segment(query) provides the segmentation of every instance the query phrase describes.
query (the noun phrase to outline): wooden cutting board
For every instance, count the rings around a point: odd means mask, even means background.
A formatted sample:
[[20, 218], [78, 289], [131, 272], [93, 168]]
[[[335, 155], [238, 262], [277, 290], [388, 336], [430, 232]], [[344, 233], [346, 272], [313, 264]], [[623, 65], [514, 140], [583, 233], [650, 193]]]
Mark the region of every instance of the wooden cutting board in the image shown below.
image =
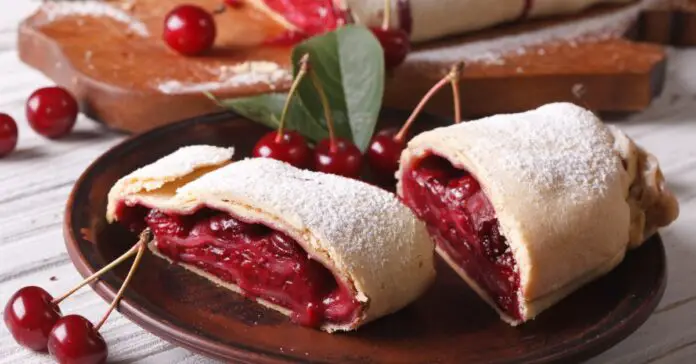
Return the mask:
[[[101, 3], [49, 2], [20, 24], [19, 51], [21, 59], [77, 95], [86, 114], [116, 129], [139, 132], [174, 121], [218, 110], [200, 91], [207, 90], [223, 98], [286, 90], [289, 85], [289, 47], [259, 47], [254, 44], [283, 30], [264, 15], [248, 7], [228, 10], [215, 14], [219, 35], [214, 48], [207, 56], [185, 57], [172, 53], [160, 39], [164, 14], [178, 3], [195, 3], [212, 11], [220, 8], [220, 0], [113, 0]], [[657, 43], [696, 45], [696, 0], [678, 1], [653, 8], [654, 0], [642, 0], [628, 5], [597, 7], [578, 15], [517, 23], [417, 46], [404, 64], [388, 75], [385, 105], [402, 109], [412, 109], [428, 88], [442, 76], [453, 62], [464, 59], [468, 65], [462, 77], [461, 92], [464, 117], [472, 117], [529, 109], [553, 101], [574, 101], [597, 111], [628, 112], [643, 110], [661, 90], [665, 69], [665, 51]], [[451, 94], [442, 91], [428, 106], [429, 112], [451, 115]], [[637, 42], [640, 38], [652, 43]]]

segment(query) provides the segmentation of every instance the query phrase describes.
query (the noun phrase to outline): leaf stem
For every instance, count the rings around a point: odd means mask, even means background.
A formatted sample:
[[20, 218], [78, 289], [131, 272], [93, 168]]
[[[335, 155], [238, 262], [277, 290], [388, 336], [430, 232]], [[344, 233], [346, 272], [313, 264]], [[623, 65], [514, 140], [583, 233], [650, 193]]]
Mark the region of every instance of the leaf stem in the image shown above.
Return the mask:
[[90, 276], [61, 296], [53, 300], [53, 303], [57, 305], [84, 286], [92, 282], [124, 261], [129, 258], [137, 252], [138, 245], [137, 243], [119, 257], [108, 264], [98, 271], [94, 273]]
[[392, 0], [384, 0], [383, 18], [382, 25], [382, 30], [386, 31], [390, 28], [391, 12], [391, 4]]
[[331, 110], [329, 102], [321, 82], [316, 74], [312, 68], [309, 72], [311, 80], [318, 94], [323, 108], [324, 114], [326, 121], [329, 134], [330, 142], [330, 149], [332, 152], [336, 152], [335, 134]]
[[[453, 82], [454, 78], [458, 79], [464, 64], [460, 62], [452, 66], [449, 73], [436, 83], [425, 95], [421, 100], [405, 123], [397, 134], [395, 135], [394, 140], [398, 142], [403, 142], [409, 128], [419, 114], [427, 103], [433, 96], [436, 92], [440, 90], [445, 84]], [[458, 101], [455, 104], [455, 112], [457, 112], [457, 107]]]
[[300, 67], [298, 72], [292, 84], [287, 97], [281, 113], [279, 124], [275, 141], [276, 143], [280, 143], [282, 141], [285, 121], [291, 102], [292, 97], [296, 94], [296, 91], [300, 83], [307, 73], [308, 69], [308, 61], [309, 55], [305, 53], [302, 57], [299, 62]]
[[211, 93], [207, 91], [203, 91], [202, 93], [209, 99], [215, 103], [216, 105], [221, 107], [226, 108], [224, 104], [215, 96]]
[[125, 292], [125, 290], [130, 282], [137, 268], [149, 242], [152, 238], [152, 234], [149, 228], [146, 228], [140, 235], [139, 240], [134, 247], [137, 247], [137, 253], [134, 261], [125, 279], [107, 311], [99, 322], [95, 327], [96, 332], [101, 328], [117, 305], [118, 305]]

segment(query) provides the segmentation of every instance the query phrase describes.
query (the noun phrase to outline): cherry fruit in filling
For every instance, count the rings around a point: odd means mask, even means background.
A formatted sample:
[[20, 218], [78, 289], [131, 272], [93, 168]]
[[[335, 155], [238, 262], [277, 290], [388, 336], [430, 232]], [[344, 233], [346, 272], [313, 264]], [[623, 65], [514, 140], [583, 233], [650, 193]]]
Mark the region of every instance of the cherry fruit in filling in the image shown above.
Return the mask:
[[383, 49], [386, 69], [392, 69], [403, 63], [411, 49], [411, 46], [409, 36], [405, 31], [397, 29], [372, 28], [370, 29], [379, 41]]
[[26, 103], [26, 116], [30, 126], [39, 134], [48, 138], [57, 139], [69, 134], [73, 128], [78, 114], [78, 105], [75, 99], [68, 91], [61, 87], [48, 87], [39, 89], [32, 93]]
[[403, 200], [419, 217], [427, 223], [430, 234], [434, 236], [439, 249], [443, 250], [454, 263], [460, 266], [477, 285], [487, 292], [500, 309], [514, 318], [520, 318], [518, 295], [520, 282], [515, 260], [505, 238], [501, 233], [494, 208], [477, 181], [472, 175], [451, 165], [446, 159], [430, 155], [411, 166], [404, 174], [402, 182]]
[[76, 315], [67, 315], [59, 320], [55, 325], [51, 331], [48, 340], [48, 349], [52, 356], [60, 363], [69, 363], [90, 364], [105, 363], [108, 355], [108, 350], [107, 345], [103, 337], [91, 322], [82, 316]]
[[[203, 208], [192, 215], [170, 215], [157, 210], [150, 210], [145, 219], [156, 238], [156, 249], [175, 262], [182, 262], [197, 267], [222, 280], [233, 283], [240, 287], [244, 295], [250, 298], [261, 298], [292, 310], [292, 321], [306, 326], [317, 327], [326, 322], [339, 323], [351, 322], [358, 314], [360, 306], [348, 289], [337, 281], [329, 270], [316, 260], [310, 258], [307, 253], [296, 241], [287, 235], [261, 224], [248, 223], [237, 219], [224, 212]], [[124, 214], [118, 219], [128, 227], [133, 223], [121, 218], [135, 218], [137, 214]], [[118, 209], [123, 212], [130, 207]]]
[[336, 137], [332, 139], [328, 138], [319, 142], [315, 148], [315, 154], [314, 158], [315, 164], [315, 170], [321, 172], [339, 175], [351, 178], [359, 178], [362, 164], [362, 154], [355, 144], [345, 139]]
[[18, 129], [15, 120], [7, 114], [0, 113], [0, 157], [3, 157], [9, 154], [16, 148], [18, 137]]
[[185, 55], [197, 55], [211, 48], [214, 42], [216, 35], [216, 26], [212, 15], [204, 9], [194, 5], [180, 5], [172, 10], [166, 15], [163, 34], [163, 38], [168, 45], [173, 49], [178, 52]]
[[10, 298], [6, 305], [4, 312], [4, 321], [9, 331], [17, 343], [30, 349], [37, 351], [42, 351], [46, 350], [50, 331], [61, 317], [61, 313], [59, 307], [53, 303], [53, 297], [42, 288], [34, 286], [29, 286], [20, 289]]
[[254, 147], [252, 155], [256, 157], [270, 158], [283, 161], [299, 168], [305, 168], [309, 166], [311, 161], [311, 151], [304, 137], [296, 131], [274, 131], [268, 133], [261, 138]]

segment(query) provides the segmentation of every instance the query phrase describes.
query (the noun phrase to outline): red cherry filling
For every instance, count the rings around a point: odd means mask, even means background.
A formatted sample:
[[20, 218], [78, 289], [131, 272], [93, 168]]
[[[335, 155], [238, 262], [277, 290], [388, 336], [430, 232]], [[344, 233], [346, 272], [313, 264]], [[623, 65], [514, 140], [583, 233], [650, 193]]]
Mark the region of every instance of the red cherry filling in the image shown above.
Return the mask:
[[487, 293], [499, 308], [508, 315], [516, 319], [520, 319], [519, 302], [517, 294], [520, 286], [520, 280], [515, 261], [504, 236], [500, 232], [496, 214], [492, 205], [474, 177], [466, 171], [457, 169], [446, 160], [437, 156], [431, 155], [412, 165], [403, 175], [403, 201], [427, 224], [430, 234], [434, 237], [439, 248], [447, 254], [454, 263], [459, 265], [476, 284]]
[[284, 0], [264, 0], [264, 2], [270, 9], [279, 14], [286, 20], [297, 27], [299, 31], [288, 31], [277, 37], [268, 40], [265, 44], [282, 45], [291, 45], [309, 37], [331, 31], [347, 23], [348, 14], [344, 11], [335, 6], [333, 0], [296, 0], [292, 1]]
[[226, 213], [206, 208], [202, 208], [192, 215], [168, 215], [156, 210], [148, 210], [142, 207], [131, 208], [121, 204], [118, 211], [122, 223], [131, 228], [139, 228], [137, 222], [130, 219], [143, 219], [152, 230], [156, 240], [157, 249], [175, 262], [183, 262], [197, 267], [223, 280], [238, 285], [246, 297], [263, 299], [292, 310], [292, 321], [306, 326], [317, 327], [324, 323], [349, 324], [359, 313], [360, 305], [346, 287], [338, 282], [329, 270], [316, 260], [311, 259], [295, 240], [264, 225], [244, 222], [233, 217]]

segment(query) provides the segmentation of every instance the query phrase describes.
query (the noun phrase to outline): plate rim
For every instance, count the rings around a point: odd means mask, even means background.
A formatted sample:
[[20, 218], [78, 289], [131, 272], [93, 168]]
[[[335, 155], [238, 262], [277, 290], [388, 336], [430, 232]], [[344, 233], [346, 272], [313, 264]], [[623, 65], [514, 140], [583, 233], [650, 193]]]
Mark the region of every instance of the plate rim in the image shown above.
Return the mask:
[[[596, 327], [603, 322], [599, 322], [581, 336], [564, 342], [565, 346], [562, 351], [552, 351], [557, 345], [532, 355], [521, 355], [517, 361], [539, 363], [579, 361], [593, 357], [620, 343], [645, 323], [659, 304], [664, 294], [667, 281], [667, 267], [665, 247], [659, 232], [646, 239], [646, 243], [658, 244], [659, 256], [656, 261], [659, 265], [658, 283], [650, 290], [655, 292], [653, 300], [643, 300], [639, 307], [631, 311], [631, 315], [622, 317], [619, 322], [612, 324], [609, 329]], [[231, 359], [241, 362], [266, 363], [272, 364], [306, 362], [294, 356], [255, 348], [246, 348], [238, 343], [222, 343], [160, 319], [145, 307], [124, 296], [117, 308], [120, 313], [142, 329], [160, 338], [173, 344], [214, 359]], [[139, 134], [132, 135], [108, 149], [89, 164], [76, 181], [71, 190], [64, 209], [63, 232], [65, 246], [72, 263], [82, 277], [87, 277], [100, 268], [93, 266], [80, 248], [78, 240], [82, 233], [73, 229], [76, 196], [88, 179], [92, 178], [97, 167], [112, 157], [115, 152], [123, 153], [135, 146], [140, 138], [148, 137], [180, 128], [192, 123], [220, 122], [235, 118], [247, 119], [232, 111], [221, 111], [202, 115], [177, 121]], [[119, 289], [110, 285], [101, 278], [88, 285], [109, 304]], [[402, 112], [398, 110], [384, 108], [383, 112]]]

